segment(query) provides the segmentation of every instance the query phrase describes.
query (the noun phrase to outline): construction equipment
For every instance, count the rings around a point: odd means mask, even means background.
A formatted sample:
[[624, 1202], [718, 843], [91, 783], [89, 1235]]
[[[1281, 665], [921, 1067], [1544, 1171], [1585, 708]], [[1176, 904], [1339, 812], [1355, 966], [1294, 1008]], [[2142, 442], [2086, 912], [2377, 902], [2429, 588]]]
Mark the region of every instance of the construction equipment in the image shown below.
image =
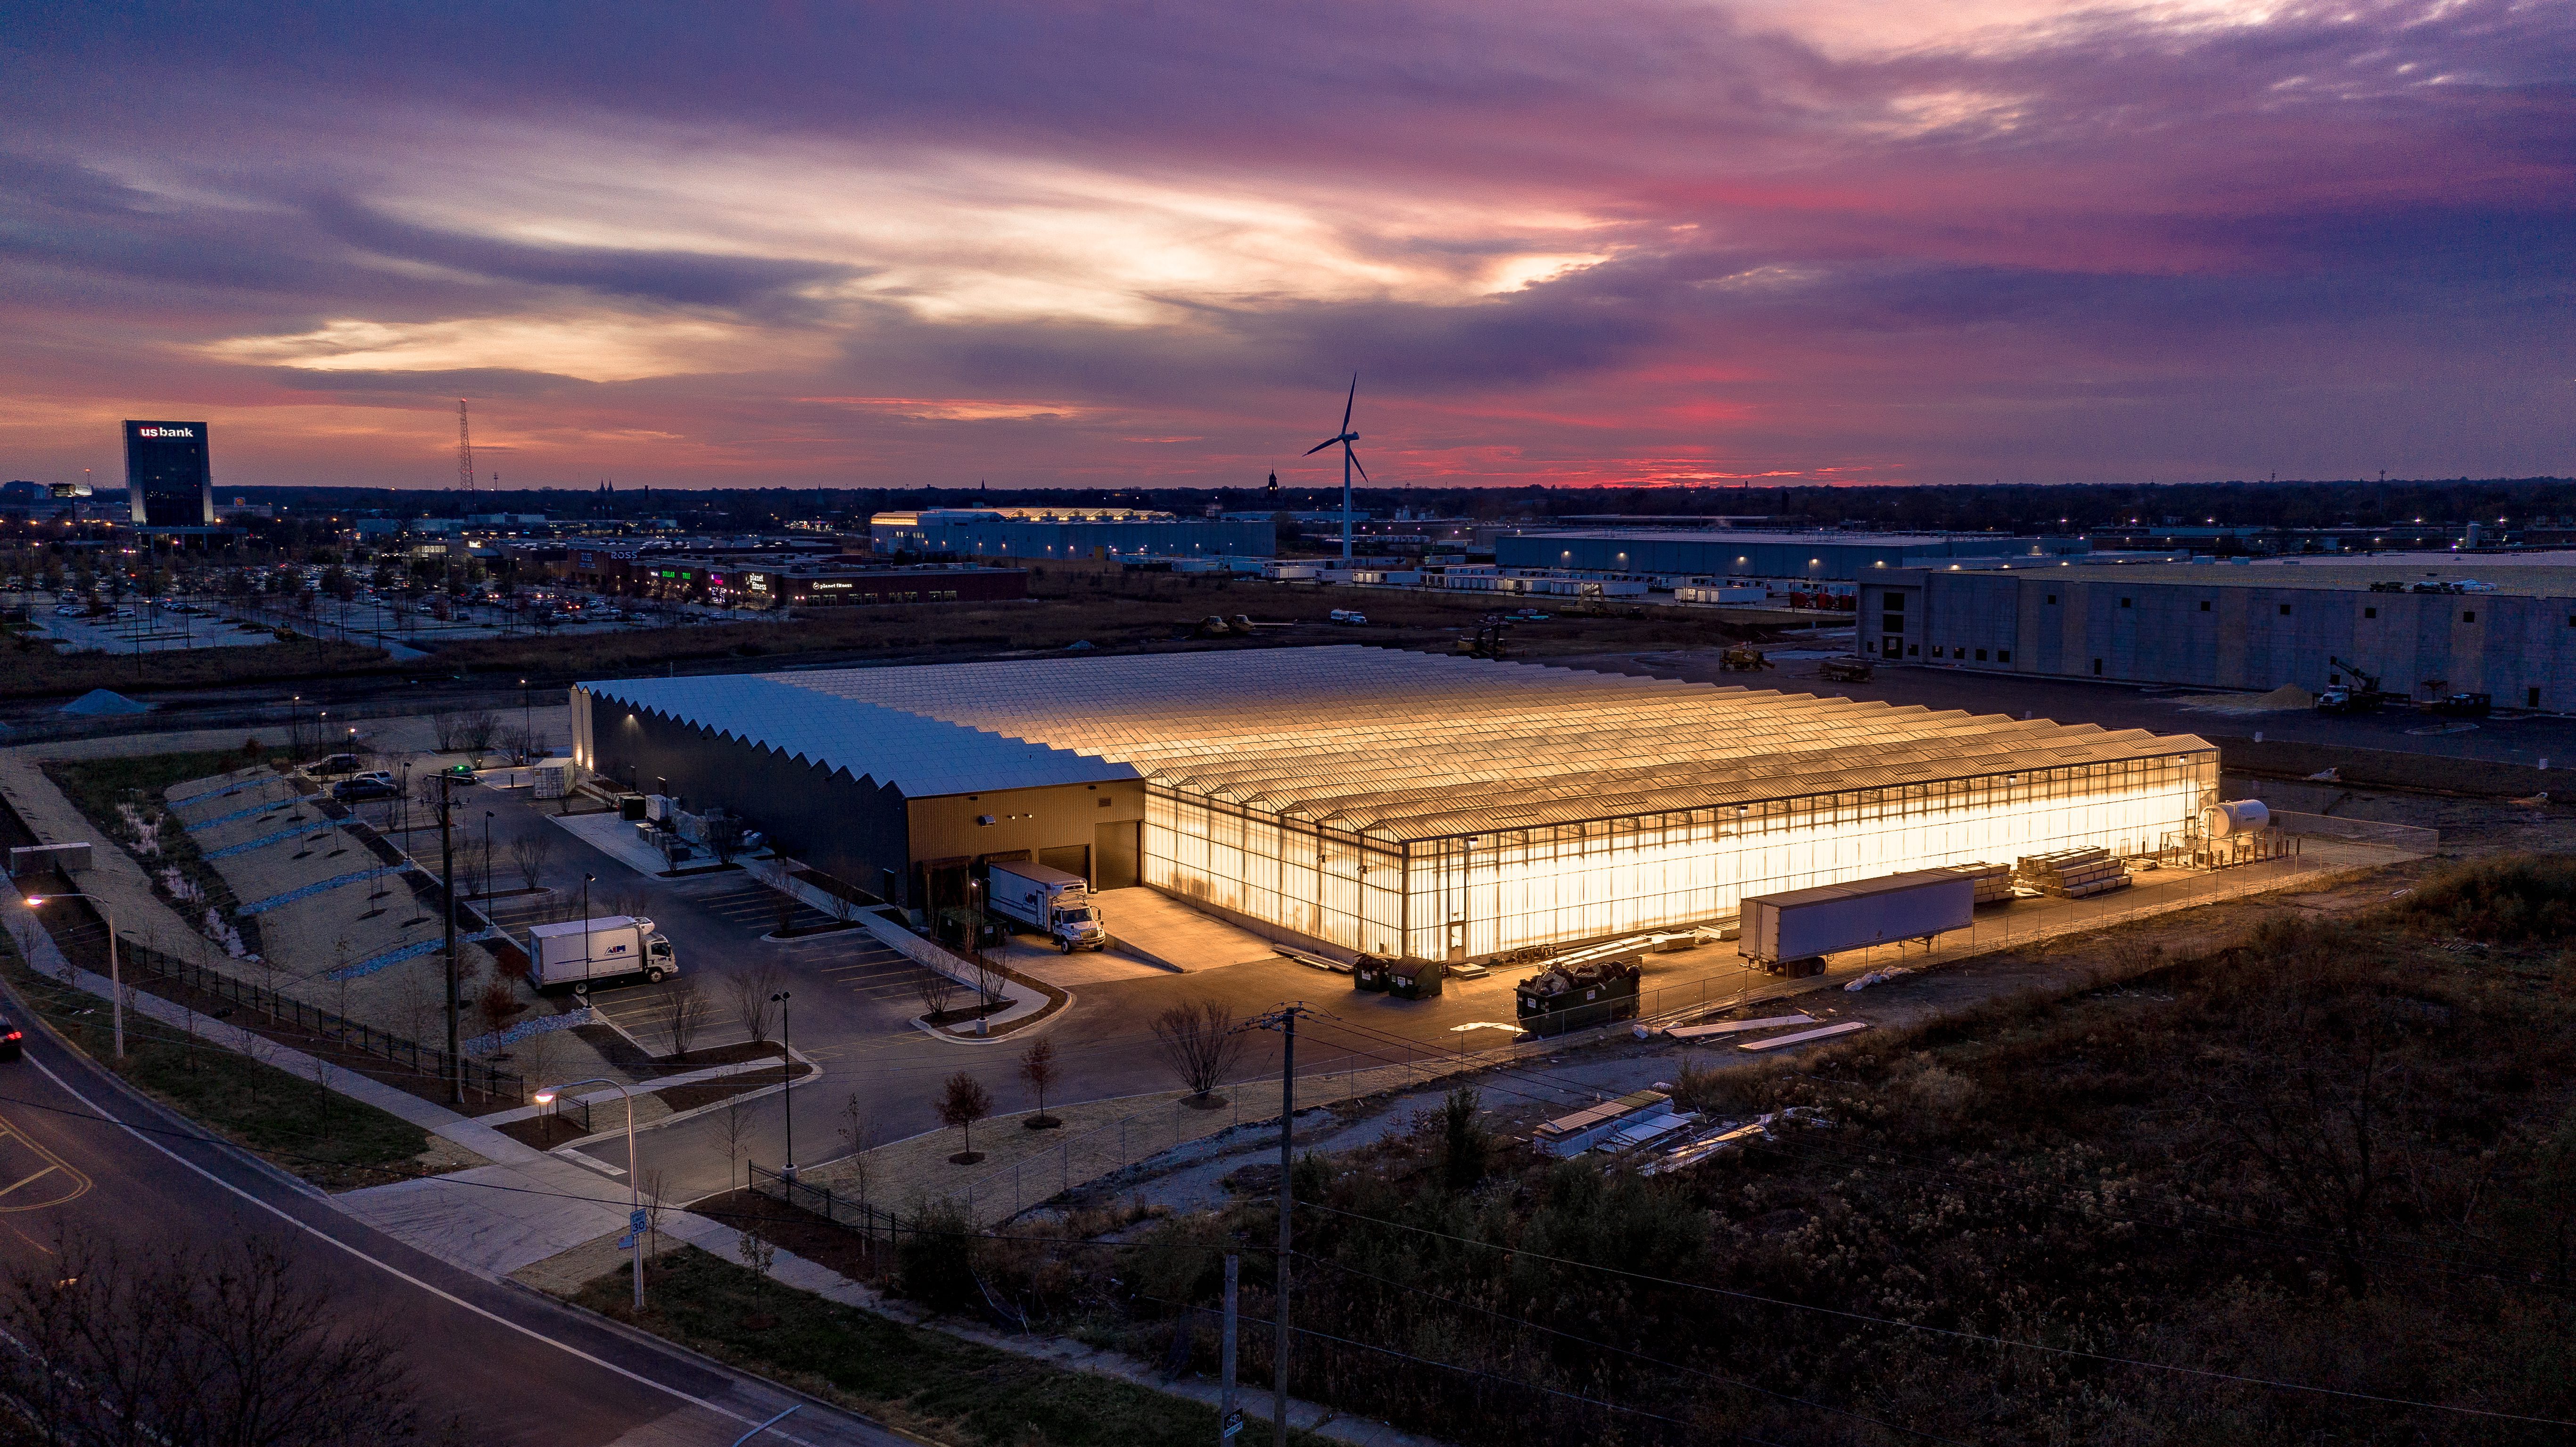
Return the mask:
[[2376, 711], [2384, 700], [2380, 687], [2380, 678], [2336, 657], [2330, 656], [2330, 664], [2352, 679], [2352, 684], [2331, 686], [2317, 695], [2314, 709], [2323, 714], [2352, 714]]
[[1455, 640], [1455, 652], [1461, 655], [1494, 660], [1505, 659], [1507, 634], [1512, 619], [1499, 615], [1485, 615], [1479, 622], [1473, 635]]
[[1870, 681], [1875, 668], [1871, 661], [1857, 656], [1843, 656], [1824, 660], [1819, 666], [1819, 677], [1826, 681], [1853, 683]]
[[2492, 713], [2492, 695], [2482, 692], [2451, 693], [2424, 706], [2428, 711], [2443, 716], [2463, 718], [2486, 718]]
[[1719, 664], [1722, 670], [1733, 672], [1750, 672], [1776, 667], [1761, 651], [1746, 643], [1739, 643], [1729, 647], [1720, 657]]

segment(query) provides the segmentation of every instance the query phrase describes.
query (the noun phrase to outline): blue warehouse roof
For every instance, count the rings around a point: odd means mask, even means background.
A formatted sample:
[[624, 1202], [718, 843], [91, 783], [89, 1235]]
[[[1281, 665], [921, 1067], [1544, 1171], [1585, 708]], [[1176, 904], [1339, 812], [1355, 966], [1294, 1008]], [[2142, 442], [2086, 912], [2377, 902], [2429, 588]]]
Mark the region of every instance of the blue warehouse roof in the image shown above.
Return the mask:
[[[764, 676], [736, 676], [584, 682], [577, 686], [598, 701], [618, 703], [806, 762], [893, 787], [914, 798], [1028, 787], [1139, 779], [1139, 771], [1127, 764], [799, 687]], [[604, 730], [609, 722], [595, 713], [592, 727]]]

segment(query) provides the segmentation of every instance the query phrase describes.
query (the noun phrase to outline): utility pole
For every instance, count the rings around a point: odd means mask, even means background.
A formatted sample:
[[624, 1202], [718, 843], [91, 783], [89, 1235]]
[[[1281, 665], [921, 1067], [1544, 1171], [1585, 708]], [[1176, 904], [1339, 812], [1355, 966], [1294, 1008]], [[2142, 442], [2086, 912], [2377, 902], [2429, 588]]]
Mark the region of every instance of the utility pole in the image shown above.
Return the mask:
[[1221, 1344], [1221, 1416], [1220, 1447], [1237, 1435], [1241, 1429], [1237, 1390], [1237, 1344], [1239, 1256], [1230, 1252], [1224, 1257], [1223, 1328]]
[[1296, 1019], [1314, 1013], [1300, 1003], [1284, 1006], [1251, 1022], [1259, 1028], [1280, 1030], [1283, 1036], [1282, 1103], [1278, 1205], [1278, 1231], [1274, 1314], [1275, 1318], [1273, 1432], [1274, 1447], [1287, 1447], [1289, 1438], [1290, 1268], [1292, 1251], [1294, 1078], [1294, 1048]]
[[460, 1035], [461, 989], [456, 933], [456, 910], [453, 875], [452, 780], [442, 769], [439, 775], [438, 819], [441, 835], [443, 916], [446, 987], [446, 1046], [449, 1056], [450, 1105], [461, 1106], [464, 1102], [464, 1081]]

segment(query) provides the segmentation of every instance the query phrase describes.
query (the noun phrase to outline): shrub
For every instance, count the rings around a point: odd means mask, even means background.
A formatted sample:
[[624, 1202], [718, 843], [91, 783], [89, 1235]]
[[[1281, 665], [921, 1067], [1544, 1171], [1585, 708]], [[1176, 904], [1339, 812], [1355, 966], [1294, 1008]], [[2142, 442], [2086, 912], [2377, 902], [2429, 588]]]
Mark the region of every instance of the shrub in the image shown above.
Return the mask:
[[2465, 864], [2435, 876], [2405, 901], [2405, 911], [2426, 923], [2446, 925], [2469, 938], [2510, 943], [2563, 937], [2576, 928], [2576, 858], [2522, 855]]
[[976, 1277], [976, 1256], [979, 1240], [974, 1223], [959, 1204], [945, 1197], [922, 1205], [905, 1221], [896, 1251], [896, 1288], [906, 1297], [938, 1310], [954, 1310], [970, 1306], [982, 1296]]

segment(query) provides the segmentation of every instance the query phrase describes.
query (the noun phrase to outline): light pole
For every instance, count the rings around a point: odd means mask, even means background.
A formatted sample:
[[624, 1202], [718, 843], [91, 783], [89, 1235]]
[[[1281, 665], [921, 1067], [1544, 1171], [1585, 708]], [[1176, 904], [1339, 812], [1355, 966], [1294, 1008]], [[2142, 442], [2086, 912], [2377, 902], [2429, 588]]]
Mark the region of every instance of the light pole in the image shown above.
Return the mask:
[[630, 1187], [630, 1237], [634, 1252], [634, 1274], [633, 1305], [639, 1313], [644, 1303], [644, 1235], [632, 1105], [633, 1099], [625, 1084], [600, 1076], [539, 1090], [533, 1098], [539, 1106], [551, 1105], [564, 1090], [583, 1085], [608, 1084], [618, 1089], [627, 1106], [626, 1137], [629, 1160], [628, 1175]]
[[590, 914], [589, 901], [590, 885], [596, 880], [594, 875], [585, 872], [583, 879], [582, 908], [584, 930], [584, 977], [586, 981], [590, 973]]
[[101, 915], [106, 925], [111, 984], [113, 1052], [121, 1060], [126, 1054], [123, 1022], [121, 976], [117, 936], [112, 914], [104, 900], [94, 895], [83, 893], [66, 893], [57, 895], [28, 897], [25, 902], [31, 912], [54, 900], [76, 898], [89, 900]]
[[792, 1093], [792, 1057], [790, 1043], [790, 992], [782, 990], [771, 997], [772, 1002], [781, 1004], [782, 1103], [785, 1108], [785, 1148], [786, 1160], [782, 1168], [782, 1175], [792, 1182], [796, 1172], [793, 1148]]
[[523, 678], [519, 681], [523, 692], [522, 764], [533, 763], [538, 753], [532, 730], [532, 693], [528, 679]]
[[482, 854], [483, 875], [481, 897], [486, 902], [485, 909], [490, 909], [491, 891], [491, 843], [490, 834], [494, 811], [486, 810], [484, 816], [484, 832]]

